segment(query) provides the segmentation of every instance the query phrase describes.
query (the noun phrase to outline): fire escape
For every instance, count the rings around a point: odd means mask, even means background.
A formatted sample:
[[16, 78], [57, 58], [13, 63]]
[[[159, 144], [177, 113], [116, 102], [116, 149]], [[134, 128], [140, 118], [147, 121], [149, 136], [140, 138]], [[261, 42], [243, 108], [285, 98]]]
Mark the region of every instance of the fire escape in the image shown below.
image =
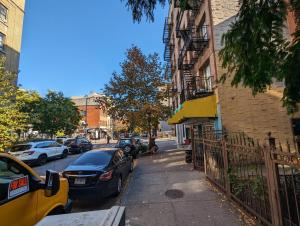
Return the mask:
[[[164, 26], [163, 37], [163, 43], [165, 44], [164, 55], [164, 60], [166, 61], [165, 78], [167, 80], [172, 80], [172, 76], [174, 72], [174, 67], [172, 64], [172, 58], [174, 51], [174, 47], [176, 46], [172, 43], [171, 38], [172, 31], [173, 25], [173, 24], [169, 17], [168, 16], [165, 20]], [[177, 89], [175, 84], [174, 85], [173, 81], [171, 85], [170, 83], [169, 92], [171, 95], [175, 95], [177, 93]], [[173, 103], [173, 107], [175, 110], [175, 107]]]
[[173, 25], [172, 22], [168, 16], [165, 20], [163, 35], [163, 43], [165, 44], [164, 55], [164, 59], [167, 63], [166, 68], [166, 72], [165, 76], [167, 79], [171, 79], [172, 77], [172, 65], [171, 61], [174, 50], [174, 45], [171, 41], [171, 34]]
[[[212, 87], [212, 83], [211, 78], [206, 78], [202, 76], [195, 76], [193, 73], [193, 69], [198, 60], [202, 55], [205, 49], [208, 45], [209, 40], [208, 33], [207, 25], [201, 25], [196, 27], [195, 22], [196, 17], [200, 10], [201, 4], [201, 0], [190, 0], [184, 8], [180, 7], [176, 20], [176, 37], [181, 39], [183, 42], [182, 48], [180, 50], [178, 57], [178, 70], [180, 70], [182, 75], [181, 78], [182, 79], [181, 83], [182, 91], [180, 95], [181, 103], [187, 100], [193, 99], [209, 95], [213, 92]], [[187, 24], [183, 27], [183, 18], [185, 11], [188, 17]], [[174, 6], [180, 6], [178, 4]]]

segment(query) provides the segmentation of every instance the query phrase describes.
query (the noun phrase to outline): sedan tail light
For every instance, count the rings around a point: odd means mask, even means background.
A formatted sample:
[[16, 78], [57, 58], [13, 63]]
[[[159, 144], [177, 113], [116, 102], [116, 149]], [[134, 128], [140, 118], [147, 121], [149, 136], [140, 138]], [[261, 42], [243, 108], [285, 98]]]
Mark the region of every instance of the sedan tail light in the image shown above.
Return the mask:
[[23, 153], [26, 154], [31, 155], [35, 153], [35, 151], [33, 150], [29, 150], [31, 151], [27, 151]]
[[113, 170], [109, 170], [111, 171], [106, 172], [101, 175], [100, 174], [99, 180], [103, 181], [107, 181], [112, 179], [113, 174]]

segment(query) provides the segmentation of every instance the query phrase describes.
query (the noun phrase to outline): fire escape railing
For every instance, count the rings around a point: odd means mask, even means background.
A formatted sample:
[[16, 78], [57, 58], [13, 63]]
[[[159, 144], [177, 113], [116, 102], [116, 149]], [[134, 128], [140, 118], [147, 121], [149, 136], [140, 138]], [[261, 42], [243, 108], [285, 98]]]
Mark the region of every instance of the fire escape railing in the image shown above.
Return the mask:
[[204, 76], [188, 76], [190, 77], [185, 77], [183, 82], [181, 86], [182, 86], [180, 94], [180, 101], [181, 105], [184, 101], [188, 100], [192, 100], [195, 99], [212, 95], [214, 92], [215, 85], [214, 78], [213, 76], [206, 77]]
[[175, 46], [171, 42], [171, 36], [173, 25], [172, 20], [171, 22], [168, 16], [165, 20], [164, 26], [163, 37], [163, 43], [165, 44], [164, 55], [164, 60], [168, 63], [166, 64], [165, 77], [167, 79], [171, 79], [172, 77], [172, 66], [171, 61]]

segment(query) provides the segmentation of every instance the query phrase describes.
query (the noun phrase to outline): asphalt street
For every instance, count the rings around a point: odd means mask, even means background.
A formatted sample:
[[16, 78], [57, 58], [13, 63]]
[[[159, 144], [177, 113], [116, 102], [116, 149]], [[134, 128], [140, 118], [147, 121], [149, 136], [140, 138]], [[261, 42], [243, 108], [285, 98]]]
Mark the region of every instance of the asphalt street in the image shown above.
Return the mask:
[[[117, 197], [105, 199], [100, 201], [91, 200], [79, 201], [74, 201], [72, 212], [77, 212], [88, 211], [108, 209], [115, 205], [119, 204], [119, 201], [122, 196], [126, 190], [126, 189], [130, 183], [131, 179], [131, 177], [129, 177], [124, 186], [123, 192]], [[48, 170], [53, 170], [59, 172], [63, 171], [63, 170], [80, 156], [80, 154], [76, 154], [78, 155], [69, 155], [67, 158], [50, 161], [46, 164], [42, 166], [34, 167], [34, 170], [40, 175], [45, 175], [47, 169]], [[176, 149], [176, 144], [174, 140], [160, 140], [156, 142], [159, 147], [159, 151], [162, 152], [169, 150]], [[102, 144], [98, 145], [94, 145], [94, 149], [102, 148], [108, 146], [105, 144]], [[114, 145], [108, 145], [111, 147]], [[135, 162], [136, 166], [137, 162]], [[140, 160], [135, 160], [138, 161]]]
[[[63, 171], [67, 166], [68, 166], [80, 156], [80, 154], [72, 155], [71, 153], [67, 158], [63, 159], [57, 159], [49, 161], [48, 163], [42, 166], [40, 166], [34, 167], [34, 169], [38, 174], [42, 176], [45, 175], [47, 170], [53, 170], [59, 172]], [[171, 140], [160, 140], [156, 142], [159, 147], [160, 151], [164, 151], [170, 149], [174, 149], [176, 148], [176, 144], [175, 141]], [[115, 145], [113, 144], [108, 145], [106, 144], [94, 144], [94, 149], [96, 149], [106, 147], [112, 147]]]

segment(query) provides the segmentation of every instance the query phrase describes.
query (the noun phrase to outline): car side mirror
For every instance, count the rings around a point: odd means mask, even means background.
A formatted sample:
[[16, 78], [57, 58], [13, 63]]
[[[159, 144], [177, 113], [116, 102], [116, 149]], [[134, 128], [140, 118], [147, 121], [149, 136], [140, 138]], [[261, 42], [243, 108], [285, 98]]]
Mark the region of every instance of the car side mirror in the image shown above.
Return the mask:
[[60, 188], [60, 178], [59, 173], [55, 172], [56, 171], [47, 170], [46, 173], [45, 190], [45, 195], [46, 197], [50, 197], [56, 195]]

